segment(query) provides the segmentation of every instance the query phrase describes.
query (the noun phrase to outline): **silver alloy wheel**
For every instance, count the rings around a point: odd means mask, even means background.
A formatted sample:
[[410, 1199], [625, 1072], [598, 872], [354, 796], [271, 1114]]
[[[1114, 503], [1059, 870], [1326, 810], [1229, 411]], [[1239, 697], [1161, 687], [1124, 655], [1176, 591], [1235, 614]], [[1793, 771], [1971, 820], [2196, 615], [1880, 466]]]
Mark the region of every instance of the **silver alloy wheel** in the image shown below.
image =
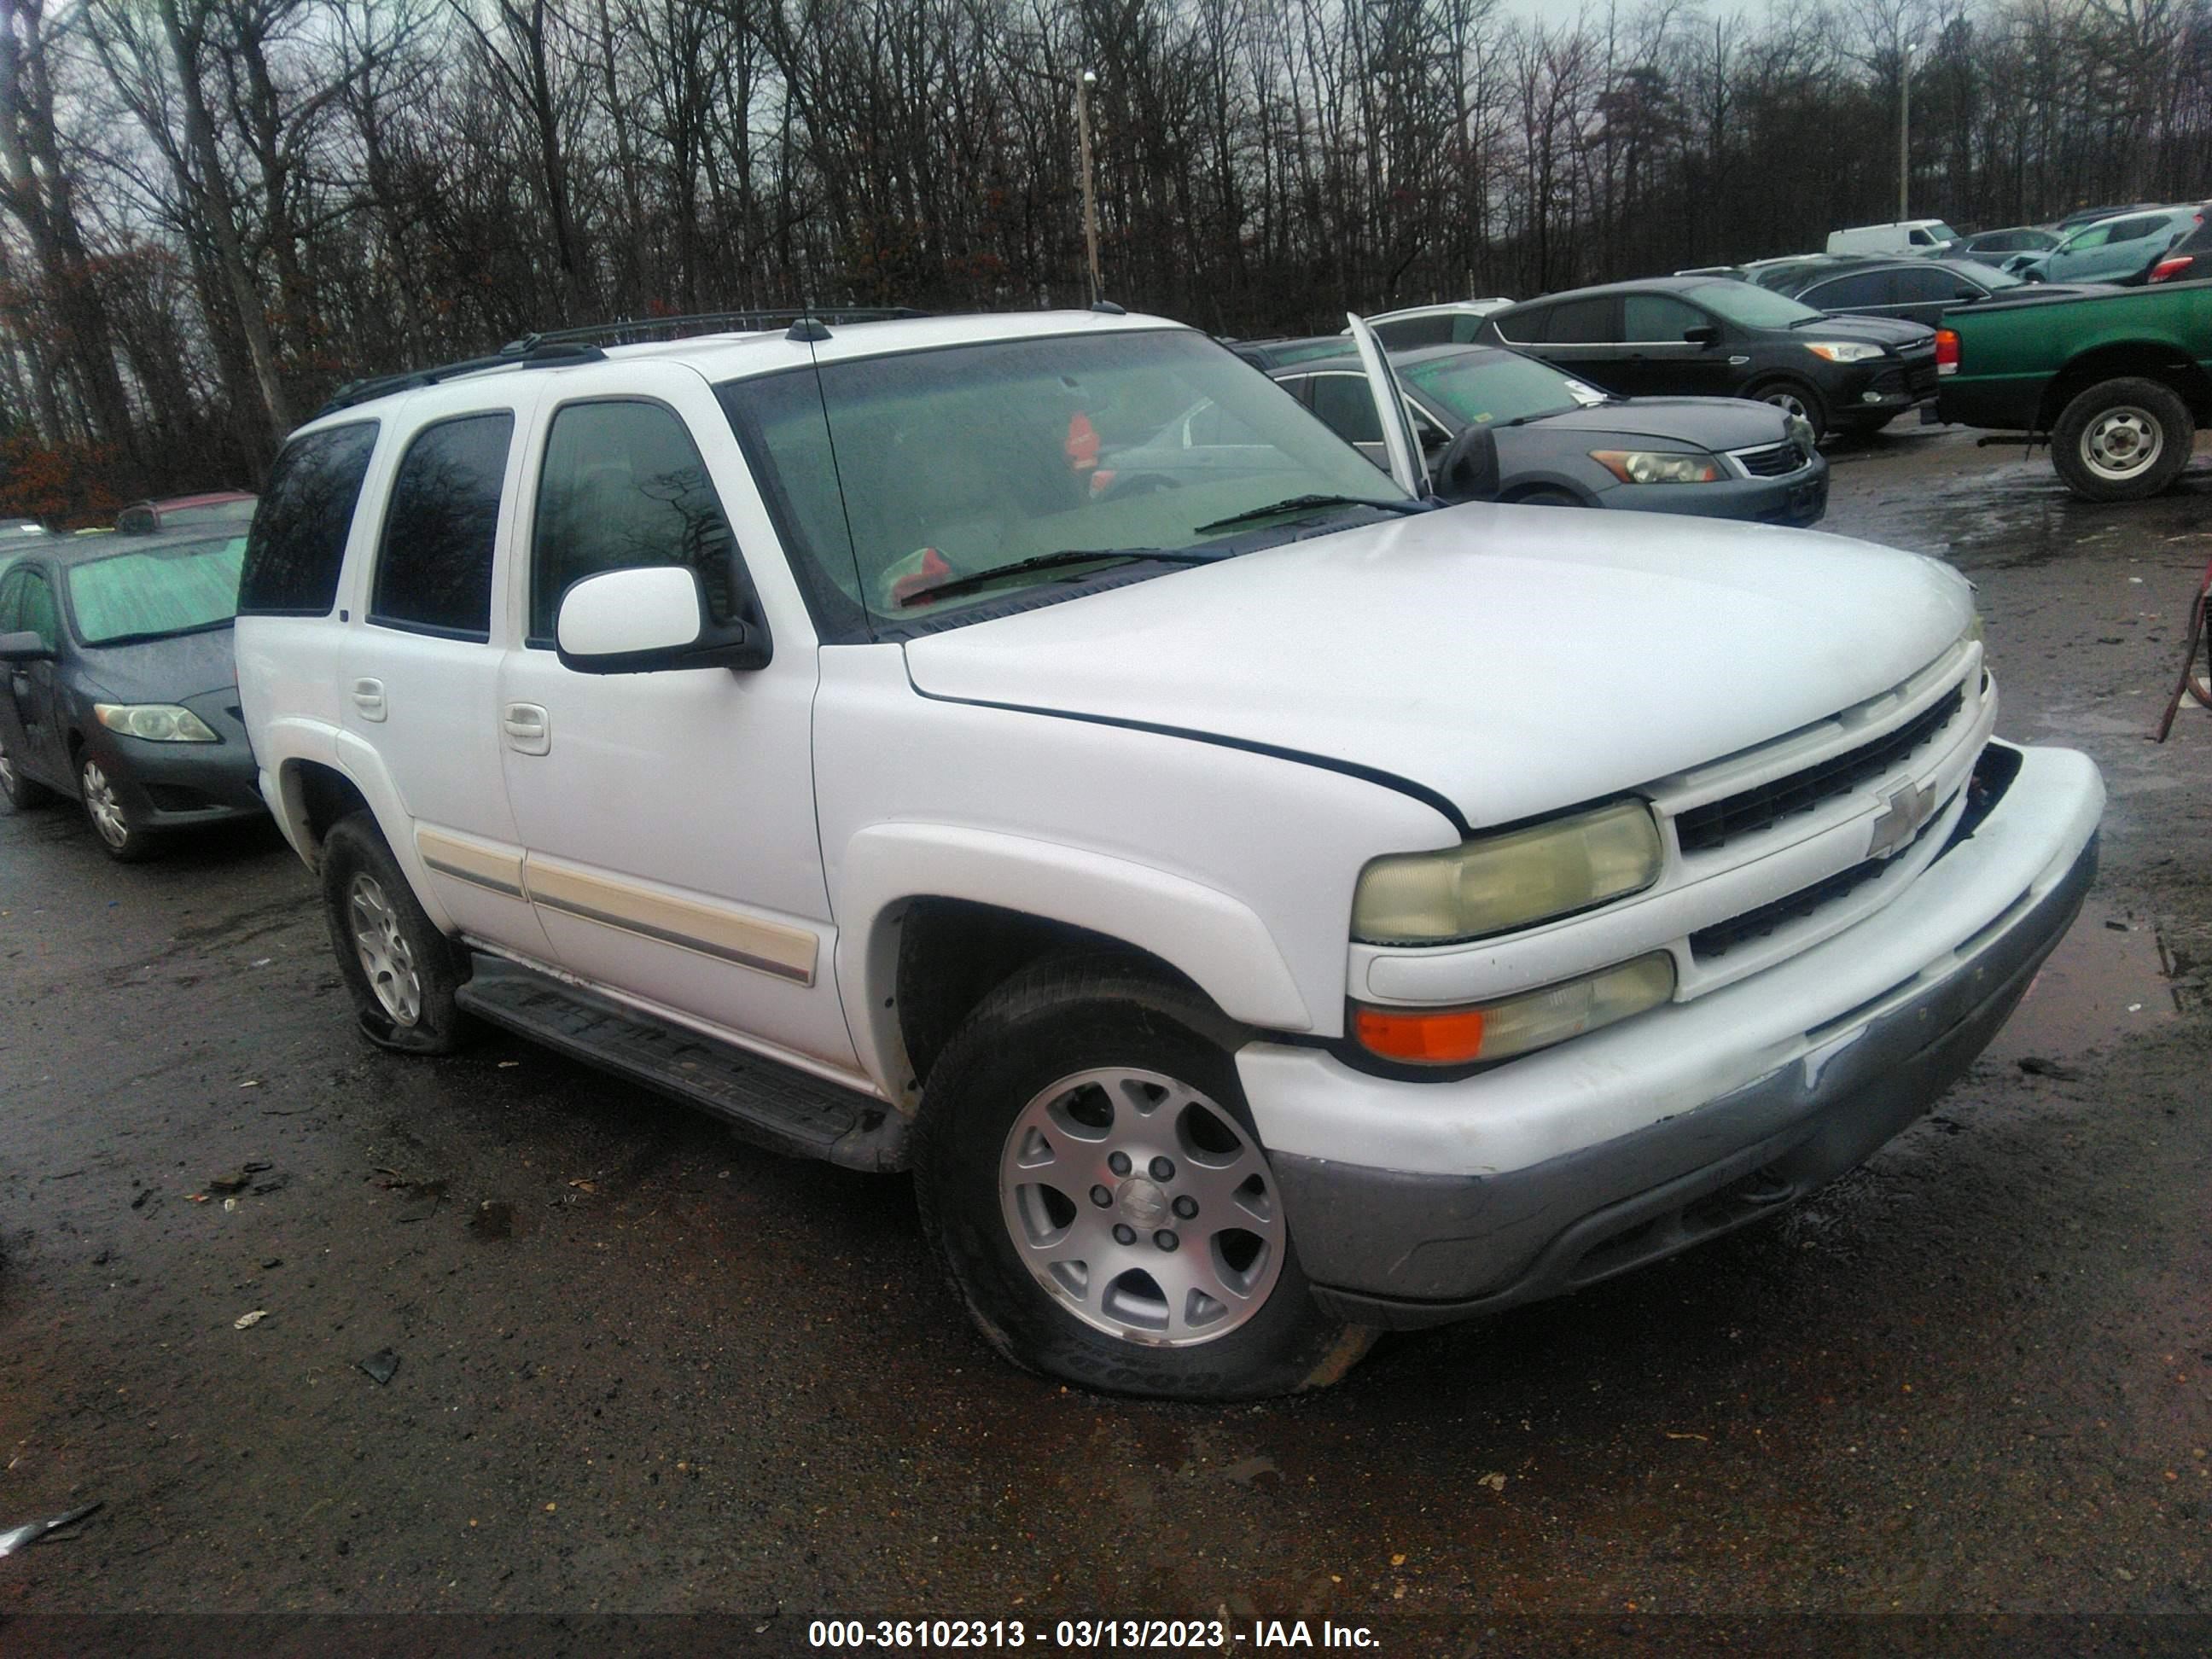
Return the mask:
[[2120, 405], [2103, 411], [2084, 428], [2079, 445], [2081, 464], [2099, 478], [2121, 483], [2136, 477], [2155, 465], [2163, 452], [2165, 442], [2163, 426], [2148, 412], [2133, 405]]
[[411, 1028], [419, 1019], [422, 1008], [421, 984], [399, 918], [376, 878], [366, 872], [355, 873], [348, 890], [349, 923], [356, 951], [374, 994], [396, 1025]]
[[1066, 1310], [1108, 1335], [1150, 1346], [1188, 1346], [1218, 1340], [1243, 1326], [1264, 1306], [1279, 1275], [1287, 1236], [1277, 1187], [1261, 1151], [1231, 1114], [1194, 1088], [1163, 1073], [1130, 1068], [1109, 1068], [1071, 1074], [1039, 1092], [1016, 1116], [1002, 1150], [999, 1179], [1002, 1215], [1014, 1248], [1038, 1284]]
[[128, 844], [132, 834], [112, 785], [95, 760], [85, 760], [80, 775], [84, 804], [95, 830], [110, 848], [120, 851]]
[[1763, 401], [1781, 410], [1787, 416], [1805, 422], [1809, 430], [1811, 422], [1811, 410], [1802, 396], [1788, 388], [1779, 388], [1765, 393]]
[[7, 750], [4, 738], [0, 737], [0, 792], [12, 795], [16, 785], [16, 771], [13, 761]]

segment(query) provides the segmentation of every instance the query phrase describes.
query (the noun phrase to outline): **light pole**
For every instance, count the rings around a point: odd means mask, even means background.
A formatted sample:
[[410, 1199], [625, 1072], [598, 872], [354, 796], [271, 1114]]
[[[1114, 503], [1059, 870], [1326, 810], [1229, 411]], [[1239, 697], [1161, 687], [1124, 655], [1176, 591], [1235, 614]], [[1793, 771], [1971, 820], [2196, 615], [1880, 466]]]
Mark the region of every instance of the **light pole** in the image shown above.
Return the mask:
[[1910, 152], [1909, 144], [1910, 77], [1912, 56], [1917, 48], [1916, 41], [1903, 43], [1900, 52], [1899, 149], [1899, 199], [1898, 219], [1901, 222], [1909, 218]]
[[1089, 110], [1089, 95], [1097, 79], [1095, 70], [1085, 70], [1079, 79], [1077, 102], [1086, 248], [1092, 302], [1096, 304], [1102, 296]]

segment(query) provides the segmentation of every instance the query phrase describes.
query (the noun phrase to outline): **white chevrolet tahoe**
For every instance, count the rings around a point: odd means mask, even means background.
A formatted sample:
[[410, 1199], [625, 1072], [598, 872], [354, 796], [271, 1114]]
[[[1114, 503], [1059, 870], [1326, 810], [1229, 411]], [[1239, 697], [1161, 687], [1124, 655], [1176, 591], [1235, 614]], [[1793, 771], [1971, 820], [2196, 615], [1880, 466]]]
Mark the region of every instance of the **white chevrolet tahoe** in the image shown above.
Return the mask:
[[[320, 881], [337, 952], [368, 1034], [394, 1048], [441, 1053], [482, 1018], [719, 1113], [769, 1146], [914, 1176], [927, 1232], [982, 1334], [1012, 1359], [1090, 1386], [1166, 1395], [1253, 1396], [1333, 1380], [1378, 1328], [1440, 1322], [1577, 1288], [1759, 1218], [1856, 1164], [1916, 1118], [1990, 1040], [2075, 913], [2093, 874], [2102, 784], [2081, 755], [1993, 742], [1996, 696], [1967, 582], [1935, 560], [1831, 537], [1682, 517], [1434, 503], [1400, 424], [1386, 476], [1226, 349], [1180, 325], [1097, 313], [822, 323], [630, 346], [545, 345], [354, 389], [289, 441], [253, 520], [236, 634], [241, 692], [266, 800]], [[1176, 465], [1116, 467], [1174, 428]], [[1385, 410], [1403, 415], [1370, 337], [1358, 330]], [[1481, 469], [1479, 440], [1444, 464]]]

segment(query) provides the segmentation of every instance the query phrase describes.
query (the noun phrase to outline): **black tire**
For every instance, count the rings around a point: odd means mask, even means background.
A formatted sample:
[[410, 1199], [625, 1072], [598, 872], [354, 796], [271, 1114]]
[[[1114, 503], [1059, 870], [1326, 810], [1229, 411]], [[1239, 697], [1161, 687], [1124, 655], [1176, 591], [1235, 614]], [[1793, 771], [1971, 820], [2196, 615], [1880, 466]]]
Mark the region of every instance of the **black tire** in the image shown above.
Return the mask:
[[[369, 812], [352, 813], [333, 827], [324, 842], [320, 872], [323, 900], [334, 950], [364, 1032], [381, 1046], [407, 1053], [433, 1054], [453, 1052], [470, 1036], [471, 1022], [457, 1004], [455, 994], [466, 977], [464, 953], [436, 929], [424, 912]], [[357, 926], [370, 934], [374, 907], [356, 912], [356, 898], [367, 904], [371, 896], [390, 918], [392, 934], [374, 933], [384, 957], [376, 975], [387, 988], [382, 995], [372, 980], [372, 967], [356, 936]], [[414, 975], [411, 996], [404, 976], [408, 969]]]
[[1513, 496], [1511, 505], [1573, 507], [1583, 507], [1586, 504], [1576, 496], [1564, 490], [1547, 489], [1540, 489]]
[[2051, 455], [2062, 482], [2076, 495], [2096, 502], [2146, 499], [2169, 488], [2190, 461], [2197, 424], [2185, 399], [2164, 382], [2140, 377], [2121, 377], [2090, 386], [2069, 401], [2051, 429]]
[[1799, 414], [1810, 424], [1816, 444], [1829, 434], [1833, 424], [1822, 397], [1815, 388], [1801, 381], [1787, 380], [1769, 380], [1747, 389], [1741, 395], [1749, 399], [1766, 403], [1782, 409], [1785, 414]]
[[4, 799], [13, 809], [21, 811], [31, 811], [49, 804], [54, 798], [53, 792], [46, 786], [29, 778], [21, 772], [15, 757], [7, 749], [4, 738], [0, 736], [0, 799]]
[[[997, 1351], [1018, 1364], [1091, 1389], [1144, 1396], [1218, 1400], [1273, 1396], [1334, 1382], [1366, 1352], [1374, 1333], [1331, 1319], [1313, 1303], [1285, 1221], [1278, 1224], [1272, 1283], [1224, 1334], [1180, 1346], [1132, 1340], [1088, 1322], [1030, 1272], [1014, 1238], [1016, 1197], [1002, 1202], [1000, 1170], [1017, 1126], [1061, 1084], [1085, 1072], [1115, 1067], [1166, 1076], [1188, 1090], [1211, 1133], [1221, 1127], [1206, 1108], [1225, 1110], [1249, 1143], [1229, 1156], [1256, 1161], [1268, 1188], [1273, 1183], [1230, 1058], [1236, 1029], [1198, 996], [1123, 957], [1091, 955], [1054, 957], [1027, 969], [989, 994], [953, 1036], [929, 1073], [917, 1130], [914, 1164], [923, 1229], [977, 1327]], [[1155, 1184], [1122, 1165], [1129, 1178], [1108, 1203], [1146, 1228], [1162, 1219], [1157, 1206], [1172, 1194], [1182, 1216], [1188, 1167]], [[1115, 1287], [1143, 1285], [1146, 1262], [1168, 1270], [1178, 1235], [1131, 1232], [1132, 1250], [1164, 1249], [1170, 1256], [1115, 1255], [1094, 1300], [1104, 1310]], [[1190, 1231], [1191, 1260], [1218, 1262], [1210, 1241], [1201, 1259], [1199, 1229], [1173, 1219], [1167, 1225]]]
[[95, 843], [113, 862], [133, 865], [158, 856], [166, 848], [164, 839], [145, 829], [140, 818], [117, 790], [104, 763], [96, 756], [81, 751], [77, 757], [79, 803]]

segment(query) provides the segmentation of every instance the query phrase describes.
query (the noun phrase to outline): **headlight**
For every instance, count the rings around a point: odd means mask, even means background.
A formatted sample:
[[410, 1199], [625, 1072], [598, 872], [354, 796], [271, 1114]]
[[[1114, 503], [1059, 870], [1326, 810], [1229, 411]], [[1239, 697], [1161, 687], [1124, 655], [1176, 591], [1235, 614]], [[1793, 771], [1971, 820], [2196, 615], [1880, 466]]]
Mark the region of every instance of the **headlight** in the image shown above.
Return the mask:
[[118, 705], [94, 704], [94, 715], [106, 729], [148, 741], [181, 743], [215, 743], [221, 739], [199, 717], [184, 707], [163, 704]]
[[1850, 363], [1875, 360], [1886, 355], [1883, 347], [1856, 342], [1806, 342], [1806, 349], [1833, 363]]
[[1443, 1066], [1504, 1060], [1566, 1040], [1662, 1004], [1673, 997], [1676, 975], [1670, 954], [1660, 951], [1584, 977], [1477, 1007], [1427, 1010], [1357, 1007], [1353, 1028], [1361, 1045], [1379, 1056], [1407, 1064]]
[[1662, 864], [1662, 843], [1652, 813], [1641, 801], [1625, 801], [1573, 817], [1472, 841], [1437, 852], [1386, 856], [1370, 862], [1361, 874], [1353, 902], [1352, 933], [1358, 942], [1385, 945], [1431, 945], [1483, 937], [1573, 912], [1639, 890], [1656, 880]]
[[1634, 484], [1686, 483], [1717, 481], [1723, 476], [1717, 462], [1710, 456], [1680, 453], [1606, 450], [1589, 452], [1590, 457], [1623, 482]]

